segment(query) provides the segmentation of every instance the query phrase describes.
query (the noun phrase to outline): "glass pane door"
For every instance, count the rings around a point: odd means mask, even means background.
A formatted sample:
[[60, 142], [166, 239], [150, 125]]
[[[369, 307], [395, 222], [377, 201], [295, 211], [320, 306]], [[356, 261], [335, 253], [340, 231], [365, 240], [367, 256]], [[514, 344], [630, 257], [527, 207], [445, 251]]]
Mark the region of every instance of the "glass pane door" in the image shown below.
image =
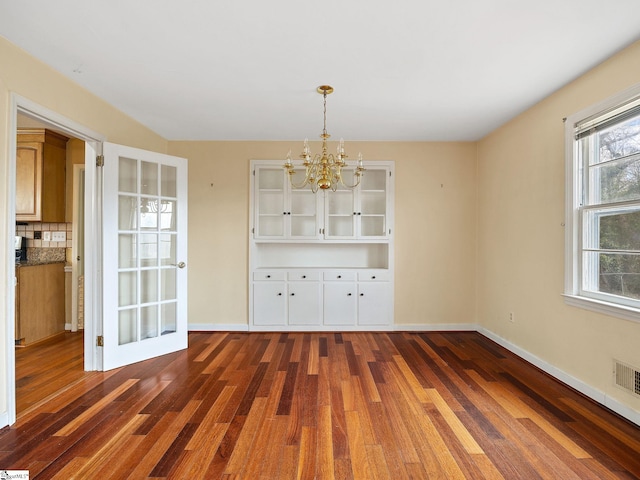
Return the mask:
[[[104, 225], [105, 251], [105, 278], [113, 278], [115, 285], [109, 285], [105, 279], [104, 363], [106, 369], [186, 347], [186, 273], [183, 269], [186, 265], [186, 160], [105, 143], [105, 212]], [[113, 245], [108, 239], [115, 238]]]

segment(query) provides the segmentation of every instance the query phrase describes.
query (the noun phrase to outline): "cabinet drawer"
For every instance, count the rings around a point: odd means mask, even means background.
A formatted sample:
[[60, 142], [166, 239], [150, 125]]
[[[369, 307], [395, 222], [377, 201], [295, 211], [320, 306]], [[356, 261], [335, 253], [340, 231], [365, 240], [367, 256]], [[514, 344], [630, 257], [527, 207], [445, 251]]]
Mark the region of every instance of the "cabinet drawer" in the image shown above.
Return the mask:
[[319, 272], [315, 271], [289, 271], [288, 274], [288, 281], [317, 281], [321, 278]]
[[324, 272], [324, 277], [322, 278], [326, 281], [356, 281], [356, 272], [352, 271], [332, 271], [330, 272]]
[[367, 281], [389, 281], [391, 276], [388, 270], [370, 270], [363, 272], [358, 272], [358, 281], [362, 282]]
[[253, 281], [277, 281], [275, 280], [284, 281], [285, 279], [285, 271], [262, 271], [260, 272], [254, 272], [253, 277]]

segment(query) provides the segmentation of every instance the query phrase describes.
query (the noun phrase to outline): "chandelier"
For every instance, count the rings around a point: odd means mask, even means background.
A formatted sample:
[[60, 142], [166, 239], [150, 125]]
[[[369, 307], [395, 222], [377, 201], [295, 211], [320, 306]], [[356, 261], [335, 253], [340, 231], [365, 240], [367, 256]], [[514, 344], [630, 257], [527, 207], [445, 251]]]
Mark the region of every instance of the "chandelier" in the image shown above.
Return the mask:
[[362, 153], [358, 153], [358, 161], [353, 174], [354, 175], [353, 184], [349, 184], [344, 181], [342, 169], [347, 166], [343, 139], [338, 143], [336, 155], [328, 153], [327, 140], [331, 136], [327, 133], [326, 124], [326, 97], [334, 91], [333, 87], [326, 85], [317, 87], [317, 92], [324, 96], [324, 117], [323, 130], [321, 135], [322, 141], [322, 153], [312, 157], [308, 139], [304, 140], [303, 150], [299, 157], [303, 160], [302, 166], [305, 168], [303, 181], [296, 183], [293, 176], [297, 173], [291, 159], [291, 150], [289, 150], [284, 167], [287, 170], [292, 187], [298, 189], [308, 185], [315, 194], [319, 189], [336, 191], [339, 184], [347, 188], [354, 188], [358, 186], [364, 171]]

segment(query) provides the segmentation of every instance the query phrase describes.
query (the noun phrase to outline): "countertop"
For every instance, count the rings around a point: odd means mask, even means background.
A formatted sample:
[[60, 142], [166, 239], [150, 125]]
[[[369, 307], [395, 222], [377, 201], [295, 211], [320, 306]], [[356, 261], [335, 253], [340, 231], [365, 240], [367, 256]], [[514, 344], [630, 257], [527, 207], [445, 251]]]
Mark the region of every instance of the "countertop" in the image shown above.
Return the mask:
[[67, 264], [66, 252], [66, 248], [33, 248], [29, 247], [27, 250], [26, 261], [20, 262], [16, 261], [16, 267], [27, 266], [34, 266], [60, 263]]
[[16, 267], [17, 268], [31, 266], [37, 266], [62, 263], [60, 264], [66, 264], [66, 261], [54, 260], [45, 260], [39, 259], [37, 260], [31, 260], [20, 262], [16, 261], [15, 265]]

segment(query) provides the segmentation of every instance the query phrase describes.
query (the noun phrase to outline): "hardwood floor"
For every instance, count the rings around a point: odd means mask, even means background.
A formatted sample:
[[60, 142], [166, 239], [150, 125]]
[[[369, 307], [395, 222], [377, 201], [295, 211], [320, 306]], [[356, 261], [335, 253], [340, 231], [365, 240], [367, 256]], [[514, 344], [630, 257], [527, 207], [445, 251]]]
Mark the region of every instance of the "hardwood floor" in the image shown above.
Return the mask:
[[31, 479], [66, 478], [279, 479], [309, 478], [366, 479], [442, 478], [569, 479], [640, 479], [640, 429], [557, 382], [477, 333], [335, 333], [294, 334], [260, 333], [190, 333], [190, 349], [109, 372], [88, 374], [62, 393], [22, 415], [15, 426], [0, 431], [0, 469], [30, 469]]
[[31, 346], [16, 348], [16, 409], [19, 415], [79, 380], [94, 373], [82, 371], [84, 367], [83, 352], [83, 333], [77, 333], [66, 332]]

